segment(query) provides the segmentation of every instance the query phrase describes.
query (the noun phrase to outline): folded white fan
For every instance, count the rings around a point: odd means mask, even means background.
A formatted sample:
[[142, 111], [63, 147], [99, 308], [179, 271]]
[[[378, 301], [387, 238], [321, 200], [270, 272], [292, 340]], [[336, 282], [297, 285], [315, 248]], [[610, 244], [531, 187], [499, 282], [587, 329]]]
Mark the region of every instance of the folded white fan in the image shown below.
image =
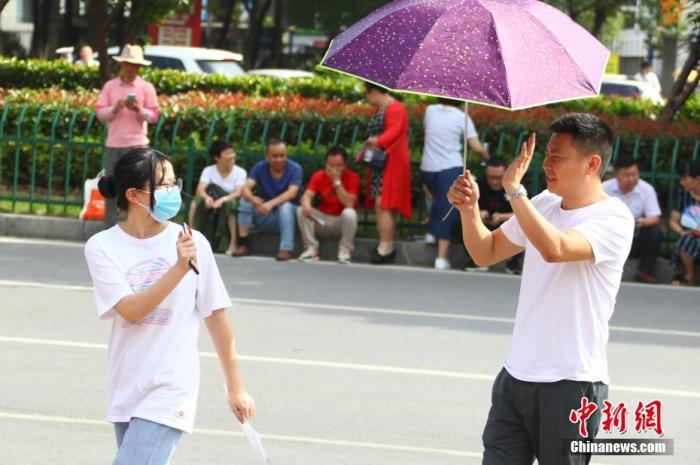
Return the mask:
[[248, 421], [240, 424], [241, 428], [252, 447], [256, 452], [258, 456], [261, 460], [263, 464], [268, 465], [272, 465], [272, 463], [266, 452], [261, 440], [260, 436]]
[[[245, 421], [243, 423], [239, 423], [244, 434], [253, 449], [264, 465], [273, 465], [267, 454], [262, 442], [261, 437], [249, 422]], [[223, 385], [224, 390], [228, 396], [228, 390], [226, 385]]]

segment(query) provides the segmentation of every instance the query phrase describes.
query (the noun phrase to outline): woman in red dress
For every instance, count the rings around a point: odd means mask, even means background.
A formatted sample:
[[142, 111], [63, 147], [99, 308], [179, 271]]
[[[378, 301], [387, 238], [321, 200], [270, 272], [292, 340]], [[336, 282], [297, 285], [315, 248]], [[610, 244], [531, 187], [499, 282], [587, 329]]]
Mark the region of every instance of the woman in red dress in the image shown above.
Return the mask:
[[371, 263], [378, 264], [394, 261], [396, 254], [394, 240], [398, 212], [407, 219], [412, 218], [410, 167], [408, 144], [408, 115], [402, 103], [394, 99], [385, 88], [366, 82], [366, 100], [379, 110], [371, 119], [368, 130], [368, 137], [365, 148], [379, 148], [387, 152], [387, 160], [384, 170], [368, 169], [365, 202], [365, 208], [375, 208], [379, 240], [378, 248], [372, 252]]

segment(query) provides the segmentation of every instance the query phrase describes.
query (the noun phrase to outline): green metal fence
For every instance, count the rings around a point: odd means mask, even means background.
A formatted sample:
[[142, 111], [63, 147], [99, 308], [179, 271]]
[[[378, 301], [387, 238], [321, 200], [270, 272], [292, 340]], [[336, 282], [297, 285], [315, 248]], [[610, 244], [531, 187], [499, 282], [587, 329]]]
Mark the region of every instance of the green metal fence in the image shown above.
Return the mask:
[[[84, 180], [95, 176], [102, 167], [106, 126], [98, 121], [95, 114], [76, 109], [70, 112], [42, 107], [14, 107], [4, 105], [0, 118], [0, 202], [8, 206], [4, 210], [15, 211], [19, 203], [28, 204], [28, 212], [34, 212], [37, 206], [65, 213], [69, 206], [81, 206]], [[157, 123], [151, 126], [149, 135], [153, 146], [173, 156], [176, 172], [183, 177], [186, 192], [192, 195], [200, 170], [209, 163], [207, 148], [214, 139], [221, 138], [232, 143], [237, 151], [239, 164], [248, 168], [263, 156], [263, 148], [269, 138], [277, 138], [288, 142], [290, 158], [303, 164], [306, 179], [321, 165], [325, 149], [332, 145], [343, 145], [351, 151], [357, 150], [364, 139], [365, 127], [359, 123], [351, 127], [298, 121], [275, 124], [270, 120], [245, 120], [212, 118], [194, 134], [181, 128], [185, 123], [182, 115], [170, 116], [161, 115]], [[684, 139], [647, 139], [637, 136], [633, 138], [616, 138], [613, 159], [626, 152], [639, 160], [643, 166], [642, 177], [656, 187], [666, 211], [670, 209], [677, 180], [676, 168], [681, 159], [697, 159], [700, 151], [700, 140]], [[409, 135], [414, 160], [412, 164], [413, 198], [416, 213], [411, 221], [400, 221], [399, 228], [403, 234], [421, 231], [426, 212], [417, 161], [422, 143], [422, 135], [412, 131]], [[481, 139], [489, 142], [493, 154], [509, 159], [514, 156], [528, 133], [491, 132], [482, 128]], [[538, 192], [545, 186], [541, 164], [543, 152], [537, 151], [527, 181], [529, 192]], [[373, 224], [372, 212], [364, 212], [362, 224], [366, 229]], [[478, 173], [484, 168], [476, 165], [473, 170]]]

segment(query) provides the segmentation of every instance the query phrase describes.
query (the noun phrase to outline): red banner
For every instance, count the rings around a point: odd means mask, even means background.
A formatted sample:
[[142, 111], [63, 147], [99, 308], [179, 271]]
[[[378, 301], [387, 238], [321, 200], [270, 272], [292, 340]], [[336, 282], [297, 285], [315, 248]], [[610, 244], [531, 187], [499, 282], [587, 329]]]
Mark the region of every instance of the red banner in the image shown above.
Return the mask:
[[202, 0], [193, 0], [192, 5], [188, 13], [173, 14], [168, 16], [159, 24], [153, 24], [149, 26], [149, 34], [154, 45], [173, 45], [199, 47], [201, 44], [201, 16]]

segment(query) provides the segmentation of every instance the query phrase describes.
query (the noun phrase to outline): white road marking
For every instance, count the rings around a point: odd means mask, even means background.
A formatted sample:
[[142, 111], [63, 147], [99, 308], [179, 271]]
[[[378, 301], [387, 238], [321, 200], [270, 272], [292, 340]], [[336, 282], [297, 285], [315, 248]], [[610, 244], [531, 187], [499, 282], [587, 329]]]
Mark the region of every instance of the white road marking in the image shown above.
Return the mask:
[[[427, 312], [407, 310], [365, 307], [342, 305], [295, 302], [261, 299], [241, 298], [230, 297], [233, 303], [256, 305], [263, 307], [270, 306], [292, 308], [303, 308], [342, 311], [347, 312], [377, 314], [455, 320], [487, 322], [493, 323], [514, 324], [514, 318], [434, 312]], [[610, 331], [614, 332], [686, 337], [700, 337], [700, 332], [621, 326], [610, 326]], [[15, 287], [29, 287], [88, 292], [93, 291], [91, 286], [39, 283], [26, 281], [6, 280], [0, 280], [0, 286]]]
[[[328, 446], [347, 447], [365, 449], [375, 449], [400, 452], [407, 452], [475, 458], [482, 458], [482, 453], [450, 449], [412, 446], [370, 442], [328, 439], [314, 437], [272, 434], [260, 434], [264, 440], [313, 444]], [[70, 417], [2, 412], [0, 410], [0, 418], [48, 423], [73, 424], [107, 427], [112, 426], [107, 421]], [[243, 432], [204, 428], [194, 428], [194, 434], [199, 434], [217, 436], [244, 437]]]
[[[384, 365], [376, 365], [292, 358], [246, 355], [239, 354], [239, 359], [243, 361], [275, 364], [364, 371], [388, 373], [406, 375], [483, 381], [492, 382], [495, 376], [491, 374], [476, 373], [444, 370], [436, 370]], [[108, 345], [104, 344], [47, 339], [0, 336], [0, 342], [61, 347], [106, 350]], [[630, 392], [662, 396], [694, 398], [700, 399], [700, 392], [696, 391], [679, 390], [662, 388], [619, 385], [610, 386], [611, 391]], [[216, 358], [217, 354], [213, 352], [199, 352], [201, 358]]]
[[[40, 245], [63, 246], [83, 248], [85, 242], [57, 240], [34, 238], [25, 238], [8, 236], [0, 237], [0, 243], [11, 243], [33, 245]], [[434, 274], [435, 270], [431, 268], [408, 265], [384, 265], [379, 268], [375, 265], [364, 263], [352, 263], [350, 264], [341, 266], [359, 268], [407, 271], [409, 272]], [[479, 273], [473, 273], [468, 276], [476, 278], [480, 276], [499, 279], [519, 280], [521, 277], [498, 272], [493, 272], [488, 271]], [[662, 289], [677, 292], [700, 292], [700, 288], [688, 286], [673, 286], [669, 284], [653, 284], [654, 289]], [[274, 257], [260, 256], [239, 257], [237, 260], [248, 261], [273, 261]], [[622, 282], [621, 287], [628, 287], [650, 289], [648, 284], [632, 282]], [[336, 262], [328, 261], [321, 261], [303, 265], [307, 266], [340, 266]], [[460, 270], [442, 270], [440, 274], [448, 274], [465, 276], [464, 272]], [[228, 261], [230, 258], [220, 255], [216, 255], [217, 259]]]

